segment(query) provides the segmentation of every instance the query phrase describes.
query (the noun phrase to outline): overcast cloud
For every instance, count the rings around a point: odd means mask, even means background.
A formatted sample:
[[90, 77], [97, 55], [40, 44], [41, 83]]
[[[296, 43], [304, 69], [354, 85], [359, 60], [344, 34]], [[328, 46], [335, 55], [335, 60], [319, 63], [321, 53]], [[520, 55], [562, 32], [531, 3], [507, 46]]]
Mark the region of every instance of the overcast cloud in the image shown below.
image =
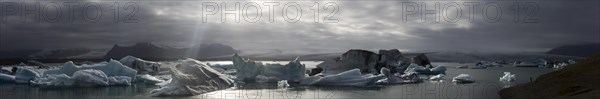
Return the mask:
[[[345, 50], [353, 48], [370, 49], [389, 49], [396, 48], [404, 50], [487, 52], [542, 52], [561, 45], [572, 44], [600, 43], [600, 1], [594, 0], [556, 0], [546, 1], [532, 0], [540, 10], [532, 17], [540, 20], [533, 23], [515, 23], [513, 19], [515, 14], [511, 7], [514, 1], [500, 1], [494, 0], [502, 9], [501, 19], [496, 22], [487, 22], [482, 15], [483, 7], [490, 1], [468, 1], [480, 3], [475, 9], [473, 22], [469, 22], [469, 13], [463, 1], [455, 1], [461, 6], [462, 12], [460, 22], [448, 22], [443, 19], [438, 23], [432, 22], [435, 18], [431, 15], [426, 17], [427, 22], [421, 22], [419, 13], [408, 18], [407, 22], [402, 21], [403, 3], [412, 2], [420, 5], [421, 1], [390, 1], [386, 0], [378, 1], [359, 0], [347, 1], [332, 1], [339, 6], [339, 12], [332, 18], [340, 20], [333, 23], [313, 22], [313, 13], [310, 8], [314, 2], [310, 1], [296, 1], [302, 9], [302, 16], [298, 22], [292, 23], [283, 20], [281, 7], [290, 2], [279, 2], [279, 8], [275, 8], [275, 19], [273, 23], [268, 21], [268, 9], [263, 5], [261, 20], [255, 23], [250, 23], [242, 19], [240, 23], [233, 22], [233, 18], [228, 18], [226, 23], [220, 22], [220, 15], [209, 16], [206, 24], [202, 22], [202, 3], [213, 2], [220, 4], [220, 1], [201, 1], [179, 0], [168, 2], [158, 0], [144, 1], [132, 1], [138, 9], [134, 18], [139, 21], [133, 23], [113, 22], [114, 13], [111, 7], [115, 1], [79, 1], [81, 8], [75, 8], [76, 12], [74, 21], [68, 21], [68, 11], [63, 5], [64, 1], [53, 1], [64, 8], [60, 9], [62, 16], [58, 22], [48, 22], [42, 17], [41, 22], [35, 22], [21, 23], [22, 15], [3, 12], [2, 17], [8, 19], [0, 25], [0, 50], [33, 49], [78, 48], [109, 48], [116, 44], [132, 44], [138, 42], [152, 42], [172, 46], [183, 47], [200, 43], [223, 43], [242, 50], [269, 50], [273, 49], [290, 50]], [[94, 23], [83, 20], [82, 12], [94, 14], [96, 10], [83, 11], [82, 6], [89, 2], [95, 2], [100, 5], [102, 12], [100, 19]], [[121, 7], [119, 14], [122, 17], [128, 14], [131, 9], [127, 10], [121, 8], [128, 2], [118, 2]], [[327, 2], [319, 2], [321, 6], [320, 17], [326, 16], [332, 9], [326, 10], [322, 8]], [[435, 1], [424, 2], [428, 9], [432, 9]], [[529, 15], [531, 10], [526, 10], [519, 14], [522, 17]], [[449, 16], [453, 16], [456, 11], [448, 9]], [[441, 7], [451, 2], [440, 1]], [[256, 11], [249, 10], [249, 15], [256, 15]], [[230, 7], [234, 4], [229, 0], [225, 3]], [[239, 1], [243, 7], [249, 1]], [[265, 0], [255, 1], [262, 6]], [[43, 8], [49, 1], [40, 2]], [[290, 16], [294, 16], [295, 11], [289, 10]], [[48, 13], [58, 11], [50, 9]], [[20, 4], [24, 1], [13, 1]], [[10, 2], [2, 0], [3, 4]], [[523, 7], [526, 3], [520, 2]]]

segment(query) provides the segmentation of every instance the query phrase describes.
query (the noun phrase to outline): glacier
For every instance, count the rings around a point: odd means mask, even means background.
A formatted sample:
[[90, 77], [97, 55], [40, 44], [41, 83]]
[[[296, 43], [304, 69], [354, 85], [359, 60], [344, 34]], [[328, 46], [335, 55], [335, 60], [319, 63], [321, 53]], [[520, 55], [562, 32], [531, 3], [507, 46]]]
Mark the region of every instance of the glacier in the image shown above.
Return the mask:
[[453, 78], [452, 82], [458, 83], [460, 84], [469, 83], [473, 83], [474, 81], [470, 75], [468, 74], [459, 74], [459, 75]]
[[368, 74], [362, 75], [360, 69], [356, 68], [358, 69], [354, 69], [342, 72], [337, 74], [331, 75], [317, 75], [311, 76], [305, 79], [300, 82], [301, 85], [307, 85], [326, 86], [328, 85], [333, 86], [353, 86], [362, 87], [371, 85], [375, 85], [377, 81], [378, 81], [387, 77], [386, 76], [382, 74], [378, 75]]
[[515, 82], [516, 81], [516, 77], [515, 76], [517, 75], [513, 74], [509, 73], [511, 72], [504, 72], [504, 76], [500, 77], [499, 81], [500, 80], [502, 82], [506, 83]]
[[156, 75], [161, 64], [156, 62], [148, 61], [132, 56], [126, 56], [122, 58], [118, 61], [120, 62], [124, 65], [129, 66], [129, 67], [134, 69], [138, 71], [139, 74], [145, 74]]
[[233, 64], [236, 70], [236, 81], [244, 81], [267, 82], [276, 82], [281, 80], [285, 80], [291, 82], [299, 82], [306, 77], [306, 70], [305, 65], [300, 63], [300, 62], [297, 58], [291, 61], [287, 65], [275, 64], [265, 64], [258, 62], [252, 61], [248, 59], [244, 59], [238, 55], [234, 53], [233, 60]]
[[172, 79], [164, 83], [156, 84], [161, 86], [161, 88], [155, 89], [149, 92], [155, 96], [185, 96], [196, 95], [208, 92], [229, 88], [234, 86], [234, 82], [225, 75], [220, 73], [209, 66], [203, 64], [196, 60], [192, 59], [188, 59], [184, 60], [180, 60], [178, 65], [170, 68], [171, 74]]

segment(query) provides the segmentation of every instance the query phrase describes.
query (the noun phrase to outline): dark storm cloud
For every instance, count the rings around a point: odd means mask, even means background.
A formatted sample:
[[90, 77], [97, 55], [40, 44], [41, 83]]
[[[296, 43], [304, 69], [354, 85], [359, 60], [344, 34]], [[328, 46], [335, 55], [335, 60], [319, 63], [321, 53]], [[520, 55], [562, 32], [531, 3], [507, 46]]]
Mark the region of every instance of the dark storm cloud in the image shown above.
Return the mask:
[[[299, 2], [303, 9], [303, 15], [301, 21], [294, 23], [287, 23], [278, 16], [274, 23], [267, 22], [266, 12], [264, 12], [260, 22], [254, 23], [243, 22], [239, 23], [220, 23], [220, 17], [210, 17], [207, 23], [202, 23], [201, 2], [185, 1], [166, 2], [156, 1], [133, 1], [140, 8], [135, 16], [140, 22], [134, 23], [113, 22], [113, 14], [110, 6], [115, 2], [97, 2], [102, 8], [102, 18], [95, 23], [88, 22], [78, 17], [71, 24], [67, 19], [55, 23], [41, 22], [23, 24], [19, 21], [22, 16], [18, 15], [2, 15], [9, 19], [9, 23], [2, 23], [0, 37], [0, 50], [51, 48], [70, 48], [74, 47], [95, 48], [108, 48], [115, 44], [131, 44], [137, 42], [154, 42], [176, 46], [189, 46], [196, 43], [222, 43], [230, 45], [238, 49], [267, 49], [300, 50], [309, 49], [346, 50], [351, 48], [374, 49], [384, 49], [399, 48], [405, 50], [449, 51], [508, 52], [531, 51], [537, 52], [544, 51], [550, 48], [566, 44], [600, 43], [599, 18], [600, 9], [597, 5], [600, 1], [581, 1], [534, 1], [541, 7], [536, 17], [541, 20], [536, 23], [514, 23], [512, 19], [513, 13], [509, 13], [512, 2], [499, 2], [503, 8], [502, 20], [495, 23], [485, 22], [480, 16], [476, 16], [475, 21], [471, 24], [465, 14], [460, 21], [455, 23], [443, 22], [437, 23], [427, 22], [423, 23], [417, 22], [420, 17], [409, 17], [408, 22], [402, 22], [402, 2], [412, 2], [410, 1], [367, 1], [335, 2], [341, 6], [337, 18], [340, 22], [334, 23], [314, 23], [309, 9], [311, 2]], [[126, 10], [121, 9], [120, 15], [129, 14]], [[482, 1], [480, 7], [488, 2]], [[122, 5], [128, 2], [118, 2]], [[288, 2], [281, 2], [281, 6]], [[481, 11], [474, 14], [481, 15]], [[429, 5], [433, 2], [424, 2]], [[433, 19], [430, 15], [427, 20]], [[83, 5], [87, 2], [79, 2]], [[466, 7], [462, 12], [466, 13]], [[449, 2], [439, 2], [445, 4]], [[66, 13], [64, 8], [62, 13]]]

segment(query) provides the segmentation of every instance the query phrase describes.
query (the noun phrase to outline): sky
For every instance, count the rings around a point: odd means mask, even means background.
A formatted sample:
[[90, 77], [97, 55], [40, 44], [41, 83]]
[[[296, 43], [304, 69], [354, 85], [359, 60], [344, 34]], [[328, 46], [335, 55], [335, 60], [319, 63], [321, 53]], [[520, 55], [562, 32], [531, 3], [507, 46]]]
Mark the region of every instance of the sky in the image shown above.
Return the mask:
[[[260, 0], [256, 1], [236, 0], [206, 0], [202, 1], [190, 0], [175, 0], [171, 1], [155, 0], [128, 0], [124, 1], [112, 0], [64, 1], [59, 0], [37, 1], [2, 0], [0, 9], [2, 20], [0, 24], [0, 50], [78, 48], [107, 49], [116, 44], [133, 44], [139, 42], [151, 42], [172, 47], [186, 47], [203, 43], [222, 43], [240, 50], [271, 50], [276, 49], [284, 51], [305, 50], [387, 49], [400, 49], [404, 51], [450, 51], [473, 52], [544, 52], [552, 48], [564, 45], [577, 44], [600, 43], [600, 1], [594, 0], [528, 0], [517, 2], [513, 0], [500, 1], [496, 0], [439, 1], [435, 0], [420, 1], [416, 0], [339, 0], [330, 1], [295, 0]], [[239, 2], [239, 9], [235, 10], [235, 2]], [[239, 15], [239, 22], [235, 21], [235, 15]], [[40, 4], [36, 9], [36, 2]]]

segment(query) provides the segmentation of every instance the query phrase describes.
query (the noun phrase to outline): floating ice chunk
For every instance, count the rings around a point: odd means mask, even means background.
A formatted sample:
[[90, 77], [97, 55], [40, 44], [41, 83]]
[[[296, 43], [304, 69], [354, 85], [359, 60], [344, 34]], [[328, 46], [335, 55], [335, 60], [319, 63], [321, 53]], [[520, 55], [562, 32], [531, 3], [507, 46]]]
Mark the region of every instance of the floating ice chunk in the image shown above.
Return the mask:
[[99, 70], [89, 69], [85, 69], [87, 70], [82, 70], [78, 71], [73, 74], [73, 79], [74, 79], [83, 86], [108, 86], [109, 84], [108, 78], [106, 74], [103, 72]]
[[1, 68], [0, 70], [0, 74], [12, 74], [12, 73], [9, 68]]
[[443, 74], [439, 74], [435, 76], [433, 76], [429, 79], [432, 80], [438, 81], [436, 80], [442, 80], [444, 76], [445, 78], [445, 75]]
[[139, 75], [135, 78], [137, 78], [136, 81], [136, 82], [140, 82], [148, 84], [155, 84], [164, 82], [164, 80], [162, 80], [148, 74], [143, 74], [145, 75]]
[[34, 70], [30, 68], [20, 67], [18, 67], [16, 72], [15, 75], [15, 82], [18, 83], [30, 83], [31, 79], [32, 81], [33, 79], [41, 76], [39, 73]]
[[388, 69], [384, 67], [384, 68], [381, 69], [381, 72], [386, 78], [382, 80], [378, 81], [378, 84], [400, 84], [413, 83], [417, 83], [422, 81], [422, 79], [416, 74], [412, 72], [401, 75], [398, 73], [391, 74], [389, 69]]
[[461, 74], [453, 78], [452, 82], [459, 83], [459, 84], [466, 83], [473, 83], [474, 81], [470, 75], [468, 74]]
[[50, 74], [65, 74], [71, 76], [73, 76], [75, 72], [81, 70], [92, 69], [102, 71], [105, 75], [110, 77], [115, 76], [126, 76], [132, 78], [130, 79], [135, 79], [135, 78], [137, 71], [126, 66], [115, 60], [110, 60], [107, 64], [103, 65], [92, 65], [78, 66], [74, 64], [74, 63], [70, 61], [65, 63], [61, 68], [48, 70], [44, 72], [45, 75]]
[[516, 80], [515, 74], [511, 74], [510, 72], [504, 72], [504, 76], [500, 77], [500, 81], [503, 82], [508, 83], [517, 81]]
[[496, 62], [486, 61], [480, 61], [475, 63], [476, 66], [491, 67], [502, 67], [502, 65]]
[[577, 62], [573, 60], [568, 60], [567, 63], [570, 64], [575, 64]]
[[286, 88], [290, 86], [287, 81], [288, 80], [280, 80], [282, 81], [278, 81], [277, 86], [278, 84], [278, 88]]
[[445, 66], [437, 66], [435, 67], [431, 69], [430, 69], [432, 74], [445, 74], [446, 69], [447, 70]]
[[233, 87], [233, 81], [225, 75], [221, 74], [209, 66], [202, 64], [196, 60], [192, 59], [188, 59], [184, 60], [181, 60], [177, 66], [171, 68], [172, 76], [172, 80], [167, 84], [159, 84], [164, 86], [160, 88], [152, 90], [151, 93], [155, 96], [180, 96], [197, 95], [203, 93], [210, 92], [222, 89]]
[[7, 74], [0, 73], [0, 83], [5, 82], [6, 82], [10, 83], [15, 82], [15, 76]]
[[144, 60], [136, 57], [131, 56], [127, 56], [125, 57], [124, 57], [119, 60], [122, 64], [130, 67], [138, 71], [139, 74], [149, 74], [154, 75], [158, 73], [158, 70], [160, 66], [160, 63], [149, 61]]
[[530, 59], [532, 60], [519, 61], [515, 61], [517, 62], [513, 63], [514, 66], [519, 67], [542, 67], [546, 65], [547, 65], [547, 61], [543, 59]]
[[249, 80], [253, 80], [258, 76], [260, 72], [262, 67], [264, 67], [262, 63], [260, 62], [256, 62], [248, 60], [245, 60], [238, 55], [236, 53], [233, 57], [233, 63], [236, 69], [236, 76], [237, 80], [244, 80], [242, 81]]
[[[275, 64], [264, 64], [260, 62], [256, 62], [248, 60], [245, 60], [238, 55], [236, 53], [233, 57], [233, 63], [236, 69], [236, 80], [245, 81], [268, 82], [276, 82], [280, 80], [286, 80], [292, 82], [299, 82], [307, 76], [305, 74], [306, 70], [305, 65], [300, 63], [301, 62], [297, 59], [290, 61], [287, 65]], [[257, 77], [259, 76], [265, 76], [263, 77]]]
[[323, 77], [317, 75], [309, 77], [300, 82], [301, 85], [323, 85], [342, 86], [363, 86], [374, 85], [377, 81], [385, 78], [385, 75], [378, 75], [368, 74], [362, 75], [359, 69], [353, 69], [333, 75], [327, 75]]
[[101, 86], [124, 85], [130, 85], [132, 81], [130, 77], [124, 76], [108, 76], [103, 72], [99, 70], [91, 69], [86, 69], [84, 70], [80, 70], [73, 73], [73, 76], [69, 76], [65, 74], [48, 74], [42, 77], [35, 78], [32, 82], [31, 80], [32, 84], [37, 85], [43, 87], [82, 87]]
[[108, 77], [109, 85], [113, 86], [114, 85], [131, 85], [132, 80], [133, 82], [132, 78], [125, 76], [115, 76], [111, 77]]
[[431, 69], [425, 68], [427, 67], [420, 66], [416, 64], [413, 64], [409, 65], [407, 69], [403, 72], [406, 73], [412, 73], [421, 74], [430, 75], [441, 74], [445, 74], [446, 68], [445, 66], [437, 66]]
[[44, 87], [67, 87], [72, 86], [75, 84], [75, 80], [71, 77], [65, 74], [48, 74], [50, 75], [45, 75], [45, 77], [36, 78], [36, 79], [32, 81], [32, 84]]

